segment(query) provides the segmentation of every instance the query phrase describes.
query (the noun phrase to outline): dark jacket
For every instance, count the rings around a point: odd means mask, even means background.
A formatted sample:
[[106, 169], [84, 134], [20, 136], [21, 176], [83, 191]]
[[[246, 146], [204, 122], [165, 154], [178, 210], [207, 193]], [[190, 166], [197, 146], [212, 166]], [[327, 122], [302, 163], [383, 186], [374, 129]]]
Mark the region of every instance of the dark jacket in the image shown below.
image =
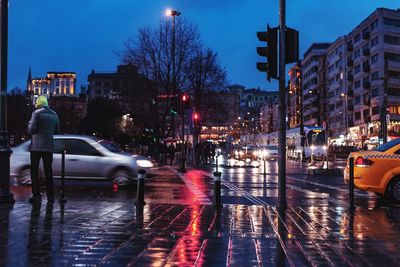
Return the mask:
[[28, 126], [28, 132], [32, 135], [31, 146], [30, 150], [34, 151], [53, 152], [54, 148], [53, 135], [59, 133], [59, 120], [57, 114], [52, 110], [46, 106], [33, 112], [31, 119]]

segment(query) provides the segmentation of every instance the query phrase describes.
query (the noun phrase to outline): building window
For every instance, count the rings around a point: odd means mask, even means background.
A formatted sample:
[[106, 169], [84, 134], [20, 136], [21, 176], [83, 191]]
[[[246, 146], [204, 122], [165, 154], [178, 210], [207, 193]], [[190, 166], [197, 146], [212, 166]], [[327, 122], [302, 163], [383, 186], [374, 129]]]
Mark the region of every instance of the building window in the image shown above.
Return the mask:
[[378, 61], [378, 57], [379, 59], [378, 55], [380, 54], [376, 54], [372, 56], [371, 59], [371, 64], [377, 63]]
[[70, 85], [70, 81], [68, 79], [66, 82], [66, 87], [69, 87]]
[[389, 18], [385, 17], [384, 20], [384, 24], [388, 26], [400, 27], [400, 20], [396, 19]]
[[390, 61], [400, 62], [400, 54], [391, 53], [385, 52], [385, 55], [388, 59]]
[[358, 58], [359, 56], [360, 58], [361, 53], [360, 49], [359, 49], [355, 51], [354, 54], [354, 59]]
[[396, 71], [390, 70], [388, 72], [388, 76], [393, 78], [400, 79], [400, 71]]
[[104, 82], [104, 87], [109, 87], [110, 86], [110, 82]]
[[371, 31], [377, 28], [378, 26], [378, 19], [376, 19], [373, 23], [372, 21], [370, 28], [371, 26]]
[[389, 107], [389, 112], [390, 114], [394, 114], [396, 115], [400, 114], [400, 106], [396, 105], [392, 105], [390, 106]]
[[389, 87], [388, 90], [388, 94], [392, 96], [400, 96], [400, 88]]
[[371, 40], [371, 47], [373, 47], [377, 45], [379, 41], [379, 37], [378, 39], [379, 36], [377, 36]]
[[371, 93], [372, 95], [372, 97], [374, 97], [378, 96], [379, 90], [380, 89], [376, 88], [374, 89], [373, 89]]
[[372, 107], [372, 115], [380, 114], [379, 113], [379, 106], [376, 106]]
[[101, 94], [101, 90], [100, 89], [96, 89], [95, 92], [96, 95], [100, 95]]
[[354, 38], [354, 43], [358, 43], [356, 42], [360, 41], [360, 33], [358, 33]]
[[361, 81], [359, 80], [355, 82], [354, 88], [356, 89], [360, 87], [361, 85]]
[[101, 86], [101, 82], [100, 81], [96, 81], [95, 84], [95, 86]]
[[377, 71], [371, 74], [371, 79], [372, 81], [377, 80], [379, 80], [379, 71]]
[[367, 76], [363, 78], [363, 84], [370, 82], [369, 81], [369, 76]]
[[384, 35], [384, 43], [400, 46], [400, 37], [388, 35]]
[[355, 115], [355, 119], [356, 121], [361, 120], [361, 112], [356, 112]]
[[361, 65], [360, 64], [358, 65], [354, 68], [354, 74], [355, 74], [359, 73], [361, 69]]
[[56, 81], [56, 86], [60, 86], [60, 82], [58, 81]]

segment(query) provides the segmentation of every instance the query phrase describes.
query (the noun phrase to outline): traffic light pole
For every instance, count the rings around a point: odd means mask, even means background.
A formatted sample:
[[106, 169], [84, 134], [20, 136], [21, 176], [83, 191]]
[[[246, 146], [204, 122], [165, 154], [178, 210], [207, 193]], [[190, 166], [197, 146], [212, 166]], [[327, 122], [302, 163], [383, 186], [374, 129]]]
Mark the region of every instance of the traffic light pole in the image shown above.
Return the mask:
[[186, 168], [186, 156], [185, 141], [184, 137], [185, 129], [185, 104], [183, 100], [181, 98], [182, 103], [181, 104], [181, 111], [182, 125], [181, 147], [181, 158], [179, 172], [183, 173], [187, 171]]
[[280, 30], [279, 39], [279, 101], [278, 110], [279, 114], [278, 127], [278, 202], [277, 206], [280, 208], [286, 208], [287, 204], [286, 203], [286, 104], [285, 97], [286, 99], [285, 80], [285, 43], [286, 27], [285, 23], [286, 17], [286, 0], [279, 0], [279, 26]]
[[1, 0], [0, 12], [1, 14], [0, 39], [1, 37], [0, 48], [1, 57], [0, 64], [0, 126], [0, 203], [10, 203], [14, 202], [13, 196], [9, 189], [10, 183], [10, 160], [11, 150], [9, 146], [9, 139], [7, 129], [7, 111], [6, 102], [7, 86], [8, 42], [8, 0]]

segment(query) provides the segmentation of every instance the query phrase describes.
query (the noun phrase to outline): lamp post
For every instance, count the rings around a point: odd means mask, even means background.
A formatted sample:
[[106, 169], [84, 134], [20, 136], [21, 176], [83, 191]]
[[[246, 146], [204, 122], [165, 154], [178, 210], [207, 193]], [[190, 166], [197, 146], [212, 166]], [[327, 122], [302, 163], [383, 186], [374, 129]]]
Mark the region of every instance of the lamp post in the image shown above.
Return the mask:
[[348, 126], [348, 116], [347, 112], [348, 112], [347, 106], [348, 100], [348, 95], [344, 93], [341, 93], [341, 97], [344, 99], [343, 112], [345, 128], [345, 144], [347, 145]]
[[[181, 14], [179, 11], [173, 10], [168, 9], [165, 14], [172, 17], [172, 41], [171, 48], [172, 68], [172, 90], [174, 97], [177, 93], [176, 78], [176, 69], [175, 65], [176, 61], [175, 56], [175, 17], [180, 15]], [[171, 114], [171, 124], [173, 128], [173, 135], [175, 138], [175, 123], [174, 114]]]
[[1, 0], [1, 17], [0, 36], [1, 40], [0, 45], [0, 53], [1, 58], [0, 67], [0, 85], [1, 89], [0, 94], [0, 202], [7, 203], [14, 202], [13, 196], [9, 189], [10, 177], [10, 156], [12, 151], [9, 146], [9, 139], [7, 129], [7, 109], [6, 105], [7, 83], [7, 68], [8, 60], [7, 62], [8, 50], [8, 0]]

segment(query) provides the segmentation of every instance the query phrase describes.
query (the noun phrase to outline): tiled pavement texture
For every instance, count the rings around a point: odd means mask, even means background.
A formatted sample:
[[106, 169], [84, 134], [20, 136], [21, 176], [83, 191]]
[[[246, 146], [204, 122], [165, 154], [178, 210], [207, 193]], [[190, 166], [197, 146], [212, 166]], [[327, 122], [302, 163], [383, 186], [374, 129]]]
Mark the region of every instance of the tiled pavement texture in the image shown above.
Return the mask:
[[[271, 205], [239, 204], [225, 204], [219, 212], [211, 205], [202, 205], [199, 200], [178, 176], [166, 168], [158, 171], [155, 176], [146, 182], [146, 205], [142, 208], [134, 205], [136, 187], [121, 189], [105, 184], [90, 185], [68, 182], [66, 194], [69, 201], [63, 206], [57, 202], [50, 206], [45, 200], [39, 205], [31, 205], [26, 201], [30, 194], [30, 187], [16, 187], [12, 189], [17, 202], [11, 206], [0, 204], [0, 266], [379, 266], [398, 266], [400, 261], [400, 223], [397, 209], [376, 207], [372, 208], [359, 207], [352, 211], [343, 206], [329, 201], [315, 200], [315, 194], [302, 194], [301, 199], [309, 198], [295, 206], [296, 200], [290, 201], [287, 209], [279, 209]], [[191, 184], [212, 199], [212, 191], [208, 185], [209, 178], [189, 173], [186, 179], [191, 179]], [[223, 194], [229, 195], [234, 190], [223, 186]], [[270, 191], [276, 190], [275, 183], [267, 183]], [[241, 191], [236, 191], [237, 198]]]
[[383, 214], [370, 218], [367, 211], [349, 212], [341, 208], [329, 207], [292, 207], [282, 210], [268, 206], [225, 205], [220, 212], [216, 212], [212, 206], [157, 204], [148, 204], [142, 209], [129, 202], [96, 201], [76, 202], [71, 200], [64, 206], [57, 203], [50, 205], [44, 202], [39, 206], [16, 202], [10, 210], [2, 206], [0, 214], [1, 223], [0, 266], [226, 266], [318, 266], [322, 265], [339, 266], [377, 266], [396, 266], [400, 261], [399, 227]]

